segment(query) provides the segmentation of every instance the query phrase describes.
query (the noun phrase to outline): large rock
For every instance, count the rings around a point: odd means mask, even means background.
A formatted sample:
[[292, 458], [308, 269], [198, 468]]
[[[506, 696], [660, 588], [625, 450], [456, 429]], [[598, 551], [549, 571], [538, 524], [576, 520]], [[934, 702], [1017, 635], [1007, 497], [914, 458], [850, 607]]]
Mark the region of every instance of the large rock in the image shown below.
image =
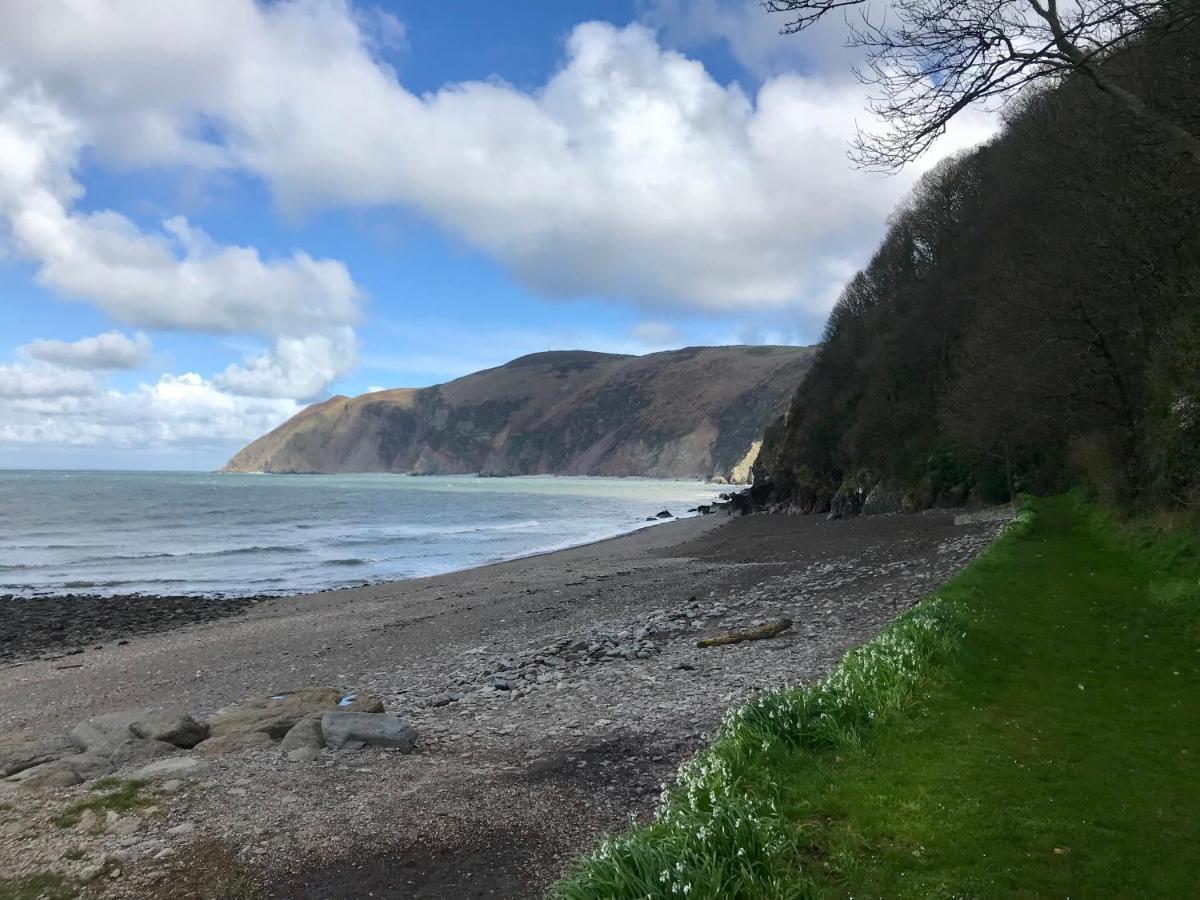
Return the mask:
[[39, 737], [19, 732], [0, 736], [0, 777], [7, 777], [38, 765], [55, 761], [65, 756], [78, 753], [79, 749], [67, 736]]
[[153, 707], [105, 714], [79, 724], [70, 733], [71, 740], [79, 747], [88, 752], [108, 755], [124, 742], [131, 739], [138, 739], [161, 742], [184, 748], [191, 748], [207, 736], [207, 728], [184, 712]]
[[177, 779], [195, 776], [207, 770], [208, 764], [191, 756], [175, 756], [154, 761], [143, 767], [133, 774], [132, 779], [148, 781]]
[[183, 749], [190, 749], [208, 737], [208, 726], [198, 722], [186, 712], [155, 709], [148, 711], [129, 726], [131, 732], [138, 737], [150, 741], [164, 742]]
[[278, 741], [302, 719], [309, 715], [337, 708], [344, 694], [341, 690], [329, 688], [305, 688], [245, 702], [219, 713], [208, 721], [210, 739], [240, 734], [263, 733]]
[[366, 746], [397, 749], [406, 753], [412, 751], [417, 738], [417, 732], [408, 722], [396, 716], [385, 714], [373, 714], [336, 711], [325, 713], [321, 720], [321, 727], [327, 748], [333, 751], [360, 749]]
[[324, 749], [325, 745], [321, 724], [321, 715], [313, 714], [302, 719], [287, 732], [280, 744], [280, 749], [284, 751], [291, 751], [305, 748]]
[[129, 727], [147, 712], [143, 710], [132, 710], [104, 714], [76, 725], [70, 732], [70, 739], [85, 752], [106, 755], [122, 742], [134, 736]]
[[103, 756], [87, 753], [82, 753], [69, 756], [24, 770], [11, 777], [8, 781], [19, 784], [21, 787], [37, 789], [51, 787], [65, 787], [80, 783], [88, 779], [108, 774], [114, 769], [113, 764]]
[[146, 740], [132, 737], [121, 742], [108, 754], [108, 758], [113, 764], [118, 766], [130, 763], [142, 763], [171, 755], [179, 751], [178, 747], [162, 741]]
[[208, 755], [216, 755], [254, 749], [261, 749], [274, 746], [274, 741], [269, 734], [262, 732], [245, 732], [247, 733], [228, 734], [212, 737], [200, 743], [194, 748], [195, 752]]

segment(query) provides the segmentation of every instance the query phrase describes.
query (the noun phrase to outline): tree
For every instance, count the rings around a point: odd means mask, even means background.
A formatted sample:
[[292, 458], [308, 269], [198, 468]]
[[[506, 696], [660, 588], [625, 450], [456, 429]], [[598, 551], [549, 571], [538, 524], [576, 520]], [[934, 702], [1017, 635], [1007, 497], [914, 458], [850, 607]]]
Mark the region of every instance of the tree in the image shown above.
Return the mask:
[[1110, 74], [1103, 64], [1115, 54], [1147, 36], [1154, 39], [1183, 30], [1200, 18], [1200, 4], [1193, 0], [1074, 0], [1068, 9], [1056, 0], [893, 0], [881, 9], [867, 0], [761, 0], [766, 11], [789, 16], [781, 31], [790, 35], [805, 30], [835, 10], [859, 6], [861, 14], [856, 22], [847, 18], [849, 45], [865, 50], [866, 66], [856, 71], [862, 81], [877, 88], [869, 108], [886, 122], [883, 132], [858, 134], [851, 157], [863, 166], [895, 171], [922, 154], [944, 131], [951, 118], [975, 104], [1008, 98], [1025, 85], [1077, 75], [1083, 77], [1193, 162], [1200, 166], [1200, 135]]

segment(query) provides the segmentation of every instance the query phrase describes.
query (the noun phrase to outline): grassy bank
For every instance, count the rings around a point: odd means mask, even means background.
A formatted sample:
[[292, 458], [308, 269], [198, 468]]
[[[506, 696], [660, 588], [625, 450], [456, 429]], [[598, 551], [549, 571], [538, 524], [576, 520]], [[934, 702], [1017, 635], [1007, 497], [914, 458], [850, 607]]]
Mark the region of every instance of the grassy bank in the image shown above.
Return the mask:
[[1069, 498], [1038, 502], [985, 556], [870, 643], [856, 651], [821, 686], [770, 693], [729, 715], [713, 745], [686, 765], [665, 795], [656, 820], [605, 842], [554, 890], [559, 898], [984, 897], [1194, 897], [1200, 865], [1200, 572], [1195, 538], [1123, 529]]

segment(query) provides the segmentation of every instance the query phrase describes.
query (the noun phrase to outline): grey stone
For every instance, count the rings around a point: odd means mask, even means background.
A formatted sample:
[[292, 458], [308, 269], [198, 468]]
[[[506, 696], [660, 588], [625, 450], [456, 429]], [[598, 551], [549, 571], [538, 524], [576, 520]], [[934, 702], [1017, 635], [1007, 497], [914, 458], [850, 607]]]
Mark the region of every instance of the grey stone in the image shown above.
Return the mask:
[[254, 731], [252, 732], [228, 734], [211, 737], [197, 745], [194, 750], [199, 753], [212, 755], [236, 752], [253, 749], [260, 749], [274, 746], [275, 742], [268, 733]]
[[192, 835], [195, 831], [195, 825], [189, 822], [185, 822], [168, 829], [167, 828], [166, 834], [173, 837], [184, 837]]
[[65, 735], [50, 737], [38, 737], [19, 732], [0, 736], [0, 777], [7, 777], [38, 765], [53, 761], [78, 752], [76, 745]]
[[110, 761], [116, 766], [132, 763], [141, 763], [171, 755], [177, 752], [179, 748], [172, 744], [160, 741], [147, 740], [131, 737], [119, 743], [107, 754]]
[[280, 749], [290, 751], [308, 747], [320, 749], [324, 748], [324, 740], [321, 729], [321, 716], [315, 714], [304, 717], [292, 727], [283, 738], [280, 744]]
[[309, 715], [337, 708], [343, 696], [342, 690], [331, 688], [305, 688], [245, 702], [219, 713], [208, 721], [210, 739], [232, 735], [264, 733], [276, 740], [280, 739], [299, 721]]
[[322, 750], [309, 746], [302, 746], [287, 752], [287, 758], [292, 762], [298, 763], [315, 762], [320, 756]]
[[154, 761], [136, 771], [132, 777], [137, 780], [151, 781], [161, 779], [168, 779], [161, 787], [165, 790], [172, 780], [195, 776], [200, 774], [208, 768], [206, 763], [193, 757], [180, 755]]
[[140, 830], [142, 823], [139, 817], [133, 816], [127, 816], [125, 817], [119, 817], [114, 821], [107, 825], [107, 831], [112, 834], [118, 836], [131, 836], [135, 834]]
[[156, 709], [150, 709], [129, 725], [129, 730], [136, 736], [146, 740], [164, 742], [185, 749], [190, 749], [208, 737], [208, 726], [197, 721], [186, 712]]
[[327, 748], [333, 751], [359, 749], [366, 746], [394, 748], [404, 752], [412, 752], [418, 733], [408, 722], [394, 715], [341, 712], [328, 712], [323, 715], [321, 725]]
[[70, 732], [70, 739], [86, 752], [107, 755], [121, 742], [134, 736], [129, 727], [144, 714], [147, 710], [133, 710], [105, 714], [78, 724]]
[[24, 770], [8, 780], [25, 788], [34, 789], [71, 786], [91, 778], [98, 777], [110, 773], [114, 767], [108, 759], [95, 754], [80, 753]]

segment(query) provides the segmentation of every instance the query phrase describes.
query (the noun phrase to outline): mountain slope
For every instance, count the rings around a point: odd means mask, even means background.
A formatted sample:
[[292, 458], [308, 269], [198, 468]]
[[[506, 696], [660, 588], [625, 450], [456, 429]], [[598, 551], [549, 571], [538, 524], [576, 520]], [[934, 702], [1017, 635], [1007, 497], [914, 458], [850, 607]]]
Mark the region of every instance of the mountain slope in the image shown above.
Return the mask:
[[225, 467], [226, 472], [372, 472], [607, 475], [696, 478], [746, 476], [764, 426], [781, 413], [812, 360], [811, 347], [693, 347], [638, 357], [570, 350], [535, 354], [437, 386], [381, 391], [350, 398], [339, 396], [313, 405], [236, 454]]

